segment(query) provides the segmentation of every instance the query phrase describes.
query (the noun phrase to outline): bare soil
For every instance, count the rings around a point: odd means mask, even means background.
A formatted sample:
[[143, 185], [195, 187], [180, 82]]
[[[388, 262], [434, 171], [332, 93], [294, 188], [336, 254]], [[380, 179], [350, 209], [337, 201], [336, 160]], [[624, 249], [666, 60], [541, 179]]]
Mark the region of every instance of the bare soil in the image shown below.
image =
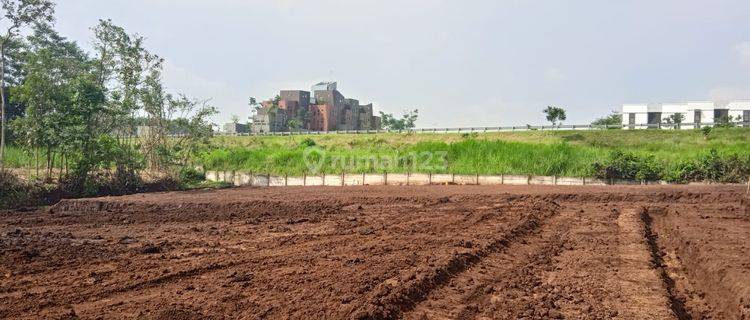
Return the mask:
[[214, 191], [173, 192], [63, 201], [46, 210], [1, 212], [0, 220], [0, 318], [103, 319], [290, 319], [750, 319], [750, 216], [742, 187], [722, 186], [553, 187], [533, 186], [454, 186], [366, 187], [242, 188]]

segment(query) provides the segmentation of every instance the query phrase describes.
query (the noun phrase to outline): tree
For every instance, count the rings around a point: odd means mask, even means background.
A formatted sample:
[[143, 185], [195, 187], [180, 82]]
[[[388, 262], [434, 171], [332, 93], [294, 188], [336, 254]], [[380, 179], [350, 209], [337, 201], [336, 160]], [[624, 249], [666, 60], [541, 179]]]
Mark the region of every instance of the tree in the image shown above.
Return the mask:
[[669, 116], [663, 119], [664, 123], [671, 125], [678, 129], [680, 128], [681, 124], [684, 120], [685, 119], [685, 115], [681, 113], [674, 113]]
[[622, 125], [622, 114], [616, 111], [611, 111], [613, 112], [609, 115], [605, 117], [599, 118], [597, 119], [591, 123], [592, 125], [605, 126], [618, 126], [618, 127]]
[[6, 47], [17, 36], [20, 29], [31, 24], [45, 24], [53, 21], [54, 5], [51, 1], [45, 0], [0, 0], [0, 6], [5, 13], [0, 17], [0, 21], [8, 24], [4, 34], [0, 36], [0, 170], [5, 168], [4, 156], [6, 125], [6, 114], [5, 73]]
[[294, 132], [298, 131], [302, 128], [303, 124], [301, 120], [297, 118], [292, 118], [294, 119], [290, 119], [287, 124], [289, 128], [290, 131]]
[[36, 25], [33, 34], [28, 37], [27, 51], [24, 55], [25, 78], [13, 89], [12, 101], [26, 106], [24, 118], [15, 121], [16, 133], [22, 137], [25, 144], [33, 149], [37, 159], [39, 148], [46, 150], [47, 158], [47, 177], [50, 177], [53, 161], [53, 152], [59, 153], [61, 158], [70, 152], [73, 146], [65, 141], [68, 128], [66, 126], [70, 120], [65, 117], [69, 110], [74, 79], [82, 75], [90, 72], [91, 61], [75, 42], [68, 41], [47, 25]]
[[546, 116], [546, 120], [552, 123], [553, 126], [557, 125], [562, 123], [562, 121], [566, 120], [566, 112], [563, 108], [551, 106], [548, 106], [547, 108], [543, 110], [543, 112]]
[[239, 120], [239, 116], [235, 114], [232, 114], [230, 117], [230, 121], [235, 124], [238, 124], [240, 119]]
[[396, 118], [391, 114], [387, 114], [381, 111], [380, 113], [381, 121], [381, 126], [386, 129], [393, 130], [406, 130], [411, 129], [415, 127], [415, 123], [418, 117], [418, 109], [413, 109], [415, 110], [405, 112], [400, 119]]
[[170, 163], [184, 166], [189, 164], [191, 159], [194, 159], [201, 148], [209, 144], [209, 139], [213, 134], [209, 120], [210, 117], [218, 113], [216, 109], [210, 105], [208, 100], [199, 101], [189, 98], [183, 94], [178, 94], [177, 98], [168, 94], [167, 101], [167, 117], [171, 126], [171, 132], [176, 132], [180, 133], [178, 139], [170, 139], [171, 144], [168, 149], [175, 155], [176, 162]]

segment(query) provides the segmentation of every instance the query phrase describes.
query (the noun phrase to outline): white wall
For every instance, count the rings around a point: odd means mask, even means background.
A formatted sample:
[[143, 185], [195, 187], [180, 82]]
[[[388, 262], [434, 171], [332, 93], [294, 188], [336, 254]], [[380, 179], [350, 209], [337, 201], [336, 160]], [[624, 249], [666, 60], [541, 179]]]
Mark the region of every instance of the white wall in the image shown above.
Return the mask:
[[[682, 129], [693, 129], [695, 121], [695, 111], [699, 111], [701, 116], [700, 123], [712, 123], [717, 119], [714, 119], [714, 110], [718, 108], [720, 109], [729, 109], [729, 115], [733, 117], [742, 116], [745, 110], [750, 110], [750, 100], [747, 101], [734, 101], [720, 107], [717, 107], [714, 102], [706, 101], [695, 101], [683, 103], [647, 104], [624, 104], [622, 108], [622, 116], [623, 114], [622, 124], [626, 126], [629, 124], [629, 117], [631, 113], [635, 113], [635, 124], [637, 129], [639, 125], [646, 125], [648, 122], [648, 112], [661, 112], [661, 118], [662, 120], [676, 113], [681, 113], [685, 116], [681, 126]], [[665, 129], [670, 127], [664, 126]]]

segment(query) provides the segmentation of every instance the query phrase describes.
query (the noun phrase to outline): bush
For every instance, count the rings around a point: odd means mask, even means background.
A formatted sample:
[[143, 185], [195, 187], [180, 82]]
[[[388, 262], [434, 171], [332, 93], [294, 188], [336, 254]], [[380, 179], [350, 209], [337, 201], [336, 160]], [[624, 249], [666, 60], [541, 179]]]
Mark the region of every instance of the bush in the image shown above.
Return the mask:
[[649, 181], [653, 181], [661, 179], [664, 170], [662, 164], [656, 160], [653, 155], [640, 156], [633, 153], [628, 153], [617, 150], [611, 153], [608, 159], [603, 162], [595, 162], [592, 167], [596, 178], [609, 179], [644, 180]]
[[308, 147], [312, 147], [316, 145], [316, 143], [313, 139], [309, 138], [306, 138], [299, 143], [300, 147], [304, 148]]
[[12, 172], [4, 170], [0, 170], [0, 209], [9, 209], [35, 205], [37, 204], [40, 192], [40, 189], [21, 180]]
[[178, 177], [180, 182], [184, 184], [193, 184], [200, 183], [206, 180], [205, 173], [199, 171], [193, 168], [187, 167], [183, 167], [185, 168], [180, 169]]
[[750, 174], [750, 155], [744, 155], [734, 154], [722, 155], [713, 149], [706, 154], [702, 155], [696, 159], [683, 161], [676, 164], [669, 172], [666, 180], [683, 183], [693, 181], [703, 181], [729, 183], [741, 183], [745, 182]]

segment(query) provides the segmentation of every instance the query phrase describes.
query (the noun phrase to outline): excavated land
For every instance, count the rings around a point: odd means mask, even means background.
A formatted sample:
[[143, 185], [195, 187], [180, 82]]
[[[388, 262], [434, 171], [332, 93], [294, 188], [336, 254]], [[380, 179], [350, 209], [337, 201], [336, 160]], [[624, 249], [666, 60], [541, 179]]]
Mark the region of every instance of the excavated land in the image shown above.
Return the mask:
[[63, 201], [47, 209], [0, 212], [0, 318], [48, 319], [488, 319], [750, 319], [750, 210], [743, 186], [609, 186], [605, 187], [457, 186], [389, 187], [363, 186], [357, 187], [316, 187], [244, 188], [149, 194]]

